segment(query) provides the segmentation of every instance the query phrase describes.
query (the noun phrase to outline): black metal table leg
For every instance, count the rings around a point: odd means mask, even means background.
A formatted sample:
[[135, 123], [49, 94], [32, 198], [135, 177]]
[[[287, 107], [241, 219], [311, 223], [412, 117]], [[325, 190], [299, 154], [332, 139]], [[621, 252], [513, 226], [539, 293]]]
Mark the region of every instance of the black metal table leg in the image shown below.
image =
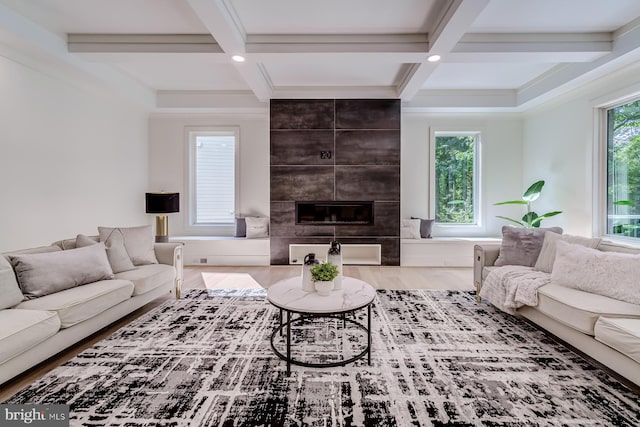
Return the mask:
[[287, 340], [286, 344], [287, 348], [287, 375], [290, 375], [291, 355], [291, 315], [290, 311], [286, 310], [287, 318]]
[[370, 303], [367, 307], [368, 318], [367, 320], [368, 340], [368, 365], [371, 365], [371, 305]]
[[280, 332], [280, 336], [282, 336], [282, 332], [283, 318], [283, 310], [281, 309], [279, 309], [279, 320]]

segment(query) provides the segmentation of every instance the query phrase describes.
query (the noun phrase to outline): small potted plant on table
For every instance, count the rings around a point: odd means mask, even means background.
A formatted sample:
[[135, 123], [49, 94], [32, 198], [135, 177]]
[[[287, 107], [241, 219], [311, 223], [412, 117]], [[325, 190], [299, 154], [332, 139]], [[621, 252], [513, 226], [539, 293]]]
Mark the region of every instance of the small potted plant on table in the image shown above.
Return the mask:
[[313, 266], [310, 271], [312, 280], [315, 284], [315, 288], [318, 294], [325, 296], [329, 295], [334, 286], [334, 280], [339, 274], [338, 268], [333, 264], [329, 262], [325, 262]]

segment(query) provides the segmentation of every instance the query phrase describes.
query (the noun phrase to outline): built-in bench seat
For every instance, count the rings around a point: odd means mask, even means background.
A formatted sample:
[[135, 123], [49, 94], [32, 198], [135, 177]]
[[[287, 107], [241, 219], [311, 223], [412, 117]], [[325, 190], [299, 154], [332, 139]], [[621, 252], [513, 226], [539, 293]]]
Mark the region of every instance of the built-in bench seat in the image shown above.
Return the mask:
[[478, 244], [488, 244], [493, 243], [500, 244], [501, 239], [488, 237], [433, 237], [435, 238], [411, 239], [401, 239], [401, 245], [400, 262], [401, 266], [420, 266], [443, 267], [473, 267], [474, 246]]
[[259, 266], [270, 265], [270, 242], [269, 238], [251, 238], [227, 236], [174, 236], [170, 238], [170, 242], [178, 242], [183, 244], [184, 262], [185, 265], [207, 265], [230, 266], [247, 266], [254, 265]]

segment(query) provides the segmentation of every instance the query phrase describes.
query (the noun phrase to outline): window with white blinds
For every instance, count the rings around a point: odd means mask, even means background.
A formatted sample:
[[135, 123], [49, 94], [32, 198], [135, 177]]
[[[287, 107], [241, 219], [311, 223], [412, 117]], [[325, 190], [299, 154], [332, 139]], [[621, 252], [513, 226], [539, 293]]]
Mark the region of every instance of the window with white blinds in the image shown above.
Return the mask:
[[199, 226], [216, 225], [233, 225], [235, 216], [237, 183], [236, 174], [236, 154], [238, 142], [238, 132], [233, 130], [201, 131], [189, 131], [190, 161], [190, 211], [191, 225]]

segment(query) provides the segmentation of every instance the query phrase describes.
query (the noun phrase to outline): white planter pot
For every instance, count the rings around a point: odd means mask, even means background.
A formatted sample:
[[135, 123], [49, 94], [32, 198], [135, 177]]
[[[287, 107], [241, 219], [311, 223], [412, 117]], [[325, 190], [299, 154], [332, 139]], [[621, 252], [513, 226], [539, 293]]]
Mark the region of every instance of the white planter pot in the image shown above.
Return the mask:
[[316, 281], [315, 284], [315, 288], [319, 295], [326, 296], [330, 295], [330, 294], [334, 287], [334, 282], [332, 281]]

